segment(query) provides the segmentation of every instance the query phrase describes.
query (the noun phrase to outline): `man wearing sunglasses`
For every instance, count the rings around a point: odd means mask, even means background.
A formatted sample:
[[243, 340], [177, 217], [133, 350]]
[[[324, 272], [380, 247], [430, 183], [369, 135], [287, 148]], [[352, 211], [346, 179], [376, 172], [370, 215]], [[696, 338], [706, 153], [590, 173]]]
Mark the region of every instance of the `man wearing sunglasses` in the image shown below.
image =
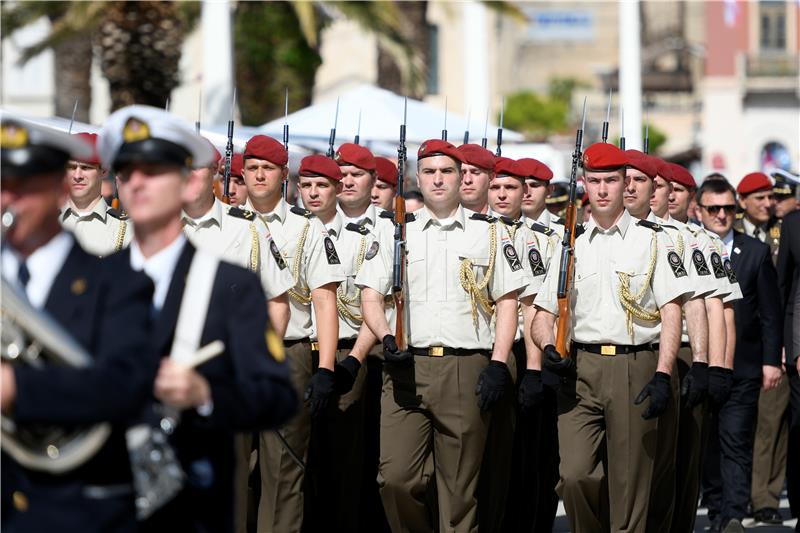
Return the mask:
[[775, 388], [781, 380], [780, 364], [782, 321], [776, 273], [770, 257], [769, 247], [755, 239], [733, 229], [735, 217], [735, 191], [728, 182], [721, 180], [705, 181], [697, 193], [698, 212], [704, 227], [721, 237], [729, 258], [723, 259], [723, 266], [730, 280], [738, 279], [743, 297], [734, 303], [737, 338], [734, 359], [734, 372], [731, 396], [712, 421], [704, 479], [704, 498], [708, 506], [712, 525], [725, 531], [744, 531], [741, 525], [750, 497], [750, 480], [752, 468], [752, 445], [759, 398], [759, 389], [770, 390]]

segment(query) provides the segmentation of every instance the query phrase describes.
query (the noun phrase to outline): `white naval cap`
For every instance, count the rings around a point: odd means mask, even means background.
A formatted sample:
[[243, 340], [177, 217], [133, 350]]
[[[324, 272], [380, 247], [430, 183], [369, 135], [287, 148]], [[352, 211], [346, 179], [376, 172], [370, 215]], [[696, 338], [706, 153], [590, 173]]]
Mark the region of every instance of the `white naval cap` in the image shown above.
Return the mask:
[[119, 109], [109, 117], [100, 133], [97, 148], [104, 167], [117, 170], [130, 163], [141, 162], [169, 162], [188, 168], [206, 166], [210, 165], [214, 159], [214, 153], [207, 140], [196, 134], [194, 128], [183, 120], [162, 109], [149, 106], [135, 105]]
[[83, 140], [49, 127], [32, 122], [7, 112], [0, 112], [0, 164], [4, 177], [26, 177], [62, 169], [70, 158], [82, 158], [91, 157], [92, 147]]

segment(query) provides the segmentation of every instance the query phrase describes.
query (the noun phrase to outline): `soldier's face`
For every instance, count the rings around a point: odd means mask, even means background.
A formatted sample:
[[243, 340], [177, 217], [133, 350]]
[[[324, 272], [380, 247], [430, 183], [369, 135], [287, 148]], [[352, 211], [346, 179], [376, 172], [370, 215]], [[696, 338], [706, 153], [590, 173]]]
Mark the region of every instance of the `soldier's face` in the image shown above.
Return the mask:
[[177, 165], [157, 163], [143, 163], [125, 167], [118, 173], [120, 198], [137, 231], [147, 231], [161, 227], [180, 216], [183, 203], [197, 197], [201, 181]]
[[650, 203], [650, 207], [656, 216], [663, 218], [665, 217], [669, 210], [669, 199], [672, 188], [671, 183], [659, 176], [656, 177], [653, 181], [655, 189], [649, 203]]
[[230, 205], [236, 206], [240, 206], [245, 204], [248, 198], [246, 186], [242, 177], [236, 176], [230, 176], [229, 189], [230, 201]]
[[67, 164], [66, 180], [69, 188], [69, 194], [74, 202], [80, 204], [84, 201], [93, 199], [99, 197], [101, 193], [102, 181], [106, 174], [99, 166], [71, 160]]
[[740, 204], [744, 210], [748, 219], [754, 223], [759, 225], [768, 222], [773, 212], [774, 202], [774, 196], [772, 191], [757, 191], [740, 198]]
[[519, 178], [508, 176], [497, 176], [490, 182], [488, 193], [488, 198], [489, 204], [493, 211], [516, 219], [520, 217], [524, 188], [523, 181]]
[[216, 171], [216, 165], [213, 168], [209, 167], [193, 169], [191, 173], [196, 179], [199, 186], [197, 188], [197, 194], [196, 198], [190, 199], [190, 202], [194, 202], [202, 198], [206, 198], [213, 195], [213, 182]]
[[288, 168], [277, 165], [269, 161], [251, 158], [247, 158], [244, 162], [243, 174], [249, 197], [260, 199], [273, 199], [279, 197], [282, 192], [282, 183], [288, 174]]
[[672, 187], [669, 199], [668, 209], [671, 217], [681, 221], [686, 221], [687, 219], [689, 207], [693, 195], [691, 191], [687, 189], [684, 185], [676, 183], [672, 183]]
[[1, 194], [0, 203], [4, 212], [9, 211], [15, 215], [13, 226], [6, 231], [4, 238], [15, 249], [26, 255], [43, 245], [59, 231], [58, 212], [66, 200], [68, 188], [62, 171], [25, 178], [17, 178], [4, 175], [0, 185]]
[[621, 212], [623, 208], [623, 191], [626, 186], [626, 179], [622, 170], [602, 172], [586, 171], [584, 175], [585, 189], [589, 196], [589, 201], [593, 216], [618, 216]]
[[623, 196], [625, 208], [635, 217], [640, 218], [646, 215], [650, 208], [649, 203], [654, 191], [654, 184], [652, 179], [637, 169], [629, 168], [626, 170], [627, 182]]
[[299, 176], [299, 187], [303, 205], [310, 211], [324, 220], [336, 211], [337, 194], [341, 191], [341, 184], [328, 178], [315, 176], [311, 177], [307, 176]]
[[793, 195], [775, 195], [775, 202], [774, 213], [777, 218], [781, 218], [798, 209], [798, 203]]
[[375, 180], [373, 173], [352, 165], [344, 165], [339, 167], [343, 175], [341, 182], [341, 191], [338, 197], [340, 203], [345, 207], [350, 208], [367, 207], [371, 200], [371, 195]]
[[455, 207], [459, 201], [459, 188], [461, 184], [461, 173], [455, 160], [447, 156], [439, 155], [424, 158], [418, 162], [417, 180], [426, 205], [429, 204], [444, 207]]
[[371, 191], [371, 203], [375, 206], [385, 210], [392, 210], [395, 193], [395, 187], [385, 182], [376, 179]]
[[465, 205], [472, 205], [485, 203], [486, 201], [492, 173], [488, 171], [475, 166], [464, 163], [462, 165], [462, 179], [460, 189], [461, 203]]
[[715, 193], [707, 192], [703, 193], [696, 211], [700, 218], [704, 227], [723, 238], [732, 228], [735, 217], [736, 208], [735, 199], [731, 192], [727, 191], [723, 193]]
[[531, 178], [526, 178], [524, 184], [524, 193], [521, 206], [522, 212], [531, 217], [536, 218], [541, 214], [545, 207], [546, 203], [546, 199], [553, 189], [552, 185], [544, 181]]

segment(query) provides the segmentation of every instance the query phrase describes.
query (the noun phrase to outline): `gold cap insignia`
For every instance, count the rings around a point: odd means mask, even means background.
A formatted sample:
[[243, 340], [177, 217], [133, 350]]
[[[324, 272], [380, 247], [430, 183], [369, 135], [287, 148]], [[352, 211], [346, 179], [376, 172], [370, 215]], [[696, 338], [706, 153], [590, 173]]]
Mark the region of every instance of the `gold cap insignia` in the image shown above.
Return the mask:
[[71, 293], [76, 296], [82, 294], [86, 291], [87, 285], [87, 280], [84, 278], [76, 278], [72, 283], [70, 287]]
[[11, 123], [4, 123], [0, 132], [0, 147], [7, 149], [17, 149], [26, 146], [28, 143], [28, 133], [27, 129], [15, 123], [9, 122]]
[[144, 122], [134, 117], [130, 117], [123, 128], [123, 138], [126, 143], [132, 143], [150, 138], [149, 126]]
[[427, 149], [427, 143], [423, 143], [420, 147], [419, 152], [422, 154], [426, 153]]
[[338, 150], [335, 154], [334, 158], [337, 162], [341, 160], [341, 154]]
[[265, 332], [265, 337], [267, 348], [274, 359], [278, 362], [284, 362], [286, 357], [283, 343], [272, 328], [269, 326]]

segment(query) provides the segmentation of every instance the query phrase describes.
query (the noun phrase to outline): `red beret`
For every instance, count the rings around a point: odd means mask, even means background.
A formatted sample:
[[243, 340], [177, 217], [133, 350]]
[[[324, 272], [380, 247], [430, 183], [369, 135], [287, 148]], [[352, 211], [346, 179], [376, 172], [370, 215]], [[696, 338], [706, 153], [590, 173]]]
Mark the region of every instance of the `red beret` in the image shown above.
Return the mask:
[[80, 133], [73, 134], [73, 136], [88, 144], [92, 147], [92, 151], [91, 156], [83, 158], [73, 158], [73, 160], [93, 165], [100, 166], [101, 164], [98, 152], [97, 151], [97, 141], [98, 137], [97, 134], [82, 132]]
[[761, 172], [752, 172], [754, 173], [747, 174], [740, 182], [736, 190], [741, 195], [746, 195], [761, 190], [771, 189], [773, 185], [767, 175]]
[[396, 165], [389, 159], [384, 157], [375, 157], [375, 163], [377, 179], [393, 186], [397, 186], [397, 174], [398, 170]]
[[440, 155], [444, 155], [450, 157], [456, 161], [463, 163], [465, 160], [463, 156], [454, 145], [446, 141], [438, 139], [433, 139], [423, 142], [420, 146], [418, 152], [417, 159], [420, 160], [424, 158]]
[[671, 167], [671, 164], [661, 159], [654, 156], [649, 156], [655, 160], [657, 171], [657, 175], [670, 182], [674, 181], [673, 180], [673, 171]]
[[553, 177], [553, 172], [547, 165], [533, 158], [522, 158], [517, 160], [517, 164], [523, 176], [533, 178], [542, 181], [550, 181]]
[[352, 165], [365, 170], [371, 171], [375, 170], [375, 157], [366, 147], [351, 143], [346, 143], [341, 145], [335, 154], [335, 160], [340, 165]]
[[239, 153], [233, 153], [231, 160], [231, 166], [230, 175], [233, 176], [243, 177], [243, 171], [244, 161], [243, 154]]
[[269, 161], [276, 165], [283, 166], [287, 164], [288, 160], [288, 152], [280, 142], [273, 138], [263, 135], [255, 135], [246, 143], [243, 159], [254, 158]]
[[461, 154], [463, 162], [485, 170], [490, 171], [495, 168], [496, 161], [494, 156], [491, 151], [476, 144], [463, 144], [457, 148], [458, 152]]
[[316, 154], [307, 156], [302, 159], [299, 171], [299, 176], [319, 176], [324, 177], [338, 181], [342, 179], [342, 174], [338, 164], [333, 160], [321, 154]]
[[629, 166], [638, 170], [651, 179], [654, 179], [658, 172], [657, 166], [651, 157], [638, 150], [631, 149], [624, 152], [624, 153], [628, 161]]
[[523, 173], [517, 162], [512, 159], [505, 157], [497, 157], [494, 169], [495, 176], [506, 175], [516, 177], [523, 177]]
[[606, 143], [595, 143], [587, 148], [583, 154], [583, 168], [586, 170], [609, 171], [618, 169], [627, 164], [626, 154], [621, 150], [612, 144]]
[[696, 188], [696, 181], [688, 170], [684, 167], [675, 163], [665, 162], [666, 165], [671, 173], [671, 177], [661, 176], [669, 181], [683, 185], [688, 189]]

